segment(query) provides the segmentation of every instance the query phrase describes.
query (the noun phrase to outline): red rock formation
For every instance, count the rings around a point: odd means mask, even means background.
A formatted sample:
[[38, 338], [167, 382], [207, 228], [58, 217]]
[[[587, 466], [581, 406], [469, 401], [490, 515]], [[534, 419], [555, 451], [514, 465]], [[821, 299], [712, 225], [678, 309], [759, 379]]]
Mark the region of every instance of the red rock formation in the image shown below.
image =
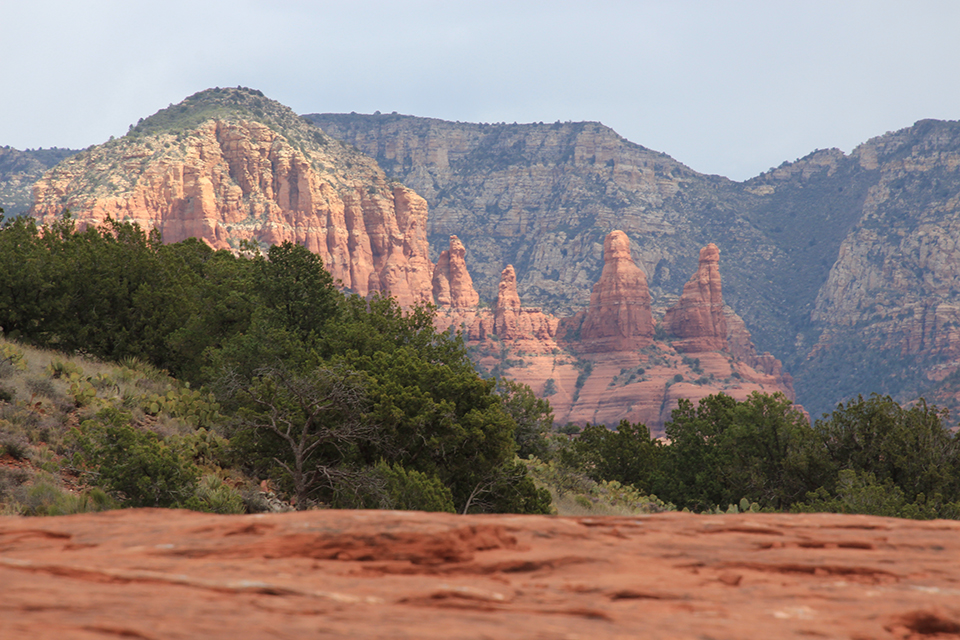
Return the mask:
[[716, 350], [727, 350], [727, 329], [723, 306], [720, 274], [719, 269], [719, 249], [712, 243], [700, 250], [698, 270], [685, 285], [679, 301], [665, 313], [663, 320], [663, 326], [667, 333], [682, 338], [673, 345], [679, 352], [700, 352]]
[[241, 239], [268, 244], [292, 241], [320, 255], [331, 274], [356, 293], [389, 292], [403, 305], [432, 301], [432, 268], [426, 235], [427, 204], [419, 195], [397, 183], [390, 184], [374, 162], [357, 154], [346, 159], [324, 152], [336, 144], [331, 140], [325, 148], [294, 147], [285, 136], [258, 122], [234, 118], [227, 120], [209, 119], [190, 132], [121, 139], [78, 154], [48, 172], [35, 186], [32, 214], [48, 223], [68, 207], [80, 224], [99, 224], [107, 218], [136, 221], [144, 229], [159, 229], [167, 243], [197, 236], [217, 249], [235, 248]]
[[465, 259], [465, 247], [455, 234], [450, 236], [449, 249], [442, 252], [434, 269], [432, 281], [433, 298], [438, 306], [456, 309], [476, 308], [479, 303], [479, 296], [473, 286], [472, 279], [467, 269]]
[[594, 286], [590, 301], [590, 306], [581, 329], [580, 338], [583, 349], [587, 352], [607, 352], [637, 349], [651, 343], [654, 335], [650, 296], [645, 274], [634, 262], [630, 253], [630, 240], [624, 232], [618, 230], [610, 233], [604, 241], [604, 266], [599, 280]]
[[699, 515], [672, 512], [638, 517], [470, 516], [436, 513], [330, 510], [231, 516], [159, 509], [128, 509], [62, 517], [0, 517], [0, 584], [4, 585], [0, 637], [39, 640], [130, 638], [292, 638], [319, 637], [390, 638], [713, 638], [956, 638], [960, 631], [960, 610], [955, 591], [960, 578], [960, 522], [912, 520], [836, 514], [767, 514]]
[[497, 301], [493, 316], [493, 332], [500, 340], [516, 340], [521, 339], [550, 340], [555, 336], [559, 320], [542, 312], [540, 308], [522, 308], [517, 288], [516, 272], [511, 264], [502, 271]]

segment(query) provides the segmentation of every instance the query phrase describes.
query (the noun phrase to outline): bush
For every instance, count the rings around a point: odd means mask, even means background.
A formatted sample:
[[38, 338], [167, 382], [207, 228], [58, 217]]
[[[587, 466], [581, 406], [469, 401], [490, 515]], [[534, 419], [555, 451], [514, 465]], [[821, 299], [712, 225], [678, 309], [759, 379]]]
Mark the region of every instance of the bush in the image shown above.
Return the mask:
[[21, 515], [32, 516], [52, 516], [101, 511], [116, 508], [117, 504], [103, 490], [96, 489], [80, 494], [74, 494], [64, 490], [50, 479], [42, 479], [32, 484], [19, 486], [14, 493], [14, 499], [7, 509]]
[[931, 519], [937, 517], [935, 505], [927, 503], [926, 498], [920, 495], [915, 503], [908, 502], [904, 491], [889, 480], [880, 483], [873, 473], [847, 469], [839, 472], [835, 490], [831, 492], [822, 487], [807, 494], [807, 501], [795, 504], [792, 510], [796, 512], [821, 512], [874, 515], [879, 516], [921, 519]]
[[202, 511], [224, 514], [235, 514], [244, 513], [245, 509], [244, 498], [238, 490], [224, 483], [222, 479], [215, 475], [207, 475], [202, 478], [197, 487], [195, 496], [196, 501], [190, 504], [191, 508]]
[[398, 464], [390, 465], [382, 461], [375, 466], [375, 474], [383, 483], [383, 497], [380, 507], [386, 509], [455, 512], [452, 495], [449, 489], [441, 483], [438, 478], [415, 470], [408, 470]]
[[84, 470], [90, 481], [120, 496], [125, 506], [140, 507], [187, 507], [193, 504], [190, 500], [195, 493], [200, 470], [178, 449], [170, 446], [154, 433], [138, 429], [130, 424], [130, 415], [109, 407], [99, 412], [96, 419], [83, 422], [80, 429], [74, 432], [79, 450], [73, 461]]

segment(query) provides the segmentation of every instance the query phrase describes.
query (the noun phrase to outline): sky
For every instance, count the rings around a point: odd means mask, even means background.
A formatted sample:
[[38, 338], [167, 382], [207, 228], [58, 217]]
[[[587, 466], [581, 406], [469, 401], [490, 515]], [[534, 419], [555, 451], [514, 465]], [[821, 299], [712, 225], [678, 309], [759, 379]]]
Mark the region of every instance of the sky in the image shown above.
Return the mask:
[[836, 147], [846, 152], [868, 139], [927, 118], [960, 120], [960, 0], [761, 0], [567, 1], [239, 0], [30, 0], [0, 0], [0, 144], [17, 148], [86, 147], [126, 133], [131, 124], [198, 91], [215, 86], [248, 86], [302, 113], [382, 111], [468, 122], [600, 121], [631, 141], [667, 154], [698, 171], [743, 180], [818, 149]]

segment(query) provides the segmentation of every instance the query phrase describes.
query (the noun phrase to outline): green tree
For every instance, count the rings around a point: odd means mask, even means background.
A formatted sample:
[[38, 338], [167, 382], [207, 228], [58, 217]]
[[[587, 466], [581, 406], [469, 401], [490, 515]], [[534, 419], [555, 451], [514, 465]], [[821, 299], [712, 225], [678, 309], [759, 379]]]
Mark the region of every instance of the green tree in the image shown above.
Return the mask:
[[552, 429], [554, 420], [551, 406], [547, 400], [538, 398], [528, 386], [502, 377], [498, 382], [497, 389], [505, 409], [516, 424], [514, 438], [517, 444], [517, 455], [525, 459], [531, 456], [546, 460], [550, 454], [547, 438]]
[[357, 447], [365, 443], [369, 445], [381, 440], [378, 426], [368, 418], [367, 377], [344, 367], [317, 367], [306, 373], [298, 373], [279, 366], [259, 368], [252, 381], [235, 375], [223, 380], [228, 397], [239, 405], [238, 421], [232, 433], [235, 447], [254, 463], [266, 470], [272, 462], [284, 481], [291, 486], [297, 509], [306, 509], [317, 496], [329, 501], [340, 484], [355, 478], [350, 467], [358, 461]]
[[890, 397], [874, 394], [868, 399], [859, 396], [816, 422], [814, 428], [823, 445], [834, 472], [845, 469], [873, 474], [880, 484], [889, 481], [902, 489], [909, 503], [922, 494], [930, 498], [937, 495], [960, 497], [960, 440], [944, 427], [949, 413], [926, 404], [924, 400], [909, 408], [903, 408]]
[[746, 401], [739, 402], [724, 394], [711, 395], [701, 400], [696, 409], [688, 400], [682, 400], [664, 429], [671, 442], [666, 449], [662, 470], [656, 483], [657, 495], [678, 505], [699, 511], [729, 504], [736, 504], [744, 497], [763, 506], [781, 509], [802, 498], [809, 491], [819, 486], [828, 474], [822, 453], [817, 451], [814, 435], [806, 419], [782, 394], [768, 395], [753, 393]]
[[579, 436], [568, 448], [566, 454], [562, 456], [569, 466], [580, 470], [595, 481], [616, 481], [622, 484], [629, 484], [641, 491], [649, 492], [659, 466], [662, 445], [651, 438], [649, 430], [644, 424], [622, 420], [614, 431], [600, 425], [588, 425], [581, 431]]

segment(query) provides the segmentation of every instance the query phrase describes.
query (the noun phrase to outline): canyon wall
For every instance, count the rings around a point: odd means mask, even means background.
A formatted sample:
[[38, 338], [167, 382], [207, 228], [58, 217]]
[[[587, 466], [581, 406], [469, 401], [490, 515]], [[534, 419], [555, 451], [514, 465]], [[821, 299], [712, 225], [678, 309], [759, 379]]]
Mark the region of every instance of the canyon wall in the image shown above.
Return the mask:
[[677, 303], [661, 320], [678, 332], [657, 337], [645, 276], [630, 258], [630, 239], [618, 229], [605, 238], [605, 266], [586, 310], [562, 319], [522, 306], [512, 265], [503, 270], [496, 305], [493, 309], [463, 310], [441, 309], [440, 328], [461, 327], [478, 364], [490, 374], [502, 375], [526, 384], [551, 402], [557, 423], [616, 425], [621, 419], [644, 423], [658, 436], [682, 397], [694, 401], [721, 392], [743, 401], [753, 392], [782, 393], [792, 400], [795, 396], [790, 376], [783, 372], [781, 362], [769, 354], [758, 355], [741, 318], [723, 305], [717, 246], [702, 248], [700, 266]]
[[[722, 352], [725, 321], [727, 352], [759, 371], [786, 380], [785, 368], [794, 373], [798, 398], [816, 415], [857, 394], [888, 393], [902, 403], [926, 398], [960, 411], [960, 306], [957, 302], [960, 256], [956, 243], [960, 194], [960, 123], [928, 120], [868, 141], [850, 153], [822, 149], [742, 183], [697, 173], [668, 156], [631, 143], [600, 123], [466, 124], [388, 114], [371, 116], [324, 114], [299, 117], [253, 90], [216, 89], [201, 93], [145, 119], [127, 135], [66, 159], [35, 184], [33, 214], [48, 221], [69, 207], [83, 224], [111, 217], [161, 229], [168, 241], [196, 235], [216, 247], [236, 250], [243, 239], [264, 245], [290, 239], [317, 251], [338, 279], [360, 294], [389, 290], [404, 304], [439, 301], [442, 315], [477, 340], [530, 328], [553, 341], [585, 342], [584, 354], [644, 344], [651, 336], [625, 327], [646, 325], [600, 297], [596, 306], [587, 304], [605, 269], [604, 239], [617, 228], [629, 239], [629, 259], [644, 276], [655, 317], [680, 353], [710, 347]], [[700, 265], [696, 249], [714, 243], [725, 259], [722, 299], [738, 311], [736, 319], [713, 298], [708, 265]], [[513, 278], [516, 293], [530, 308], [499, 300], [501, 284]], [[709, 299], [709, 311], [695, 318], [689, 301]], [[685, 336], [691, 326], [713, 328]]]

